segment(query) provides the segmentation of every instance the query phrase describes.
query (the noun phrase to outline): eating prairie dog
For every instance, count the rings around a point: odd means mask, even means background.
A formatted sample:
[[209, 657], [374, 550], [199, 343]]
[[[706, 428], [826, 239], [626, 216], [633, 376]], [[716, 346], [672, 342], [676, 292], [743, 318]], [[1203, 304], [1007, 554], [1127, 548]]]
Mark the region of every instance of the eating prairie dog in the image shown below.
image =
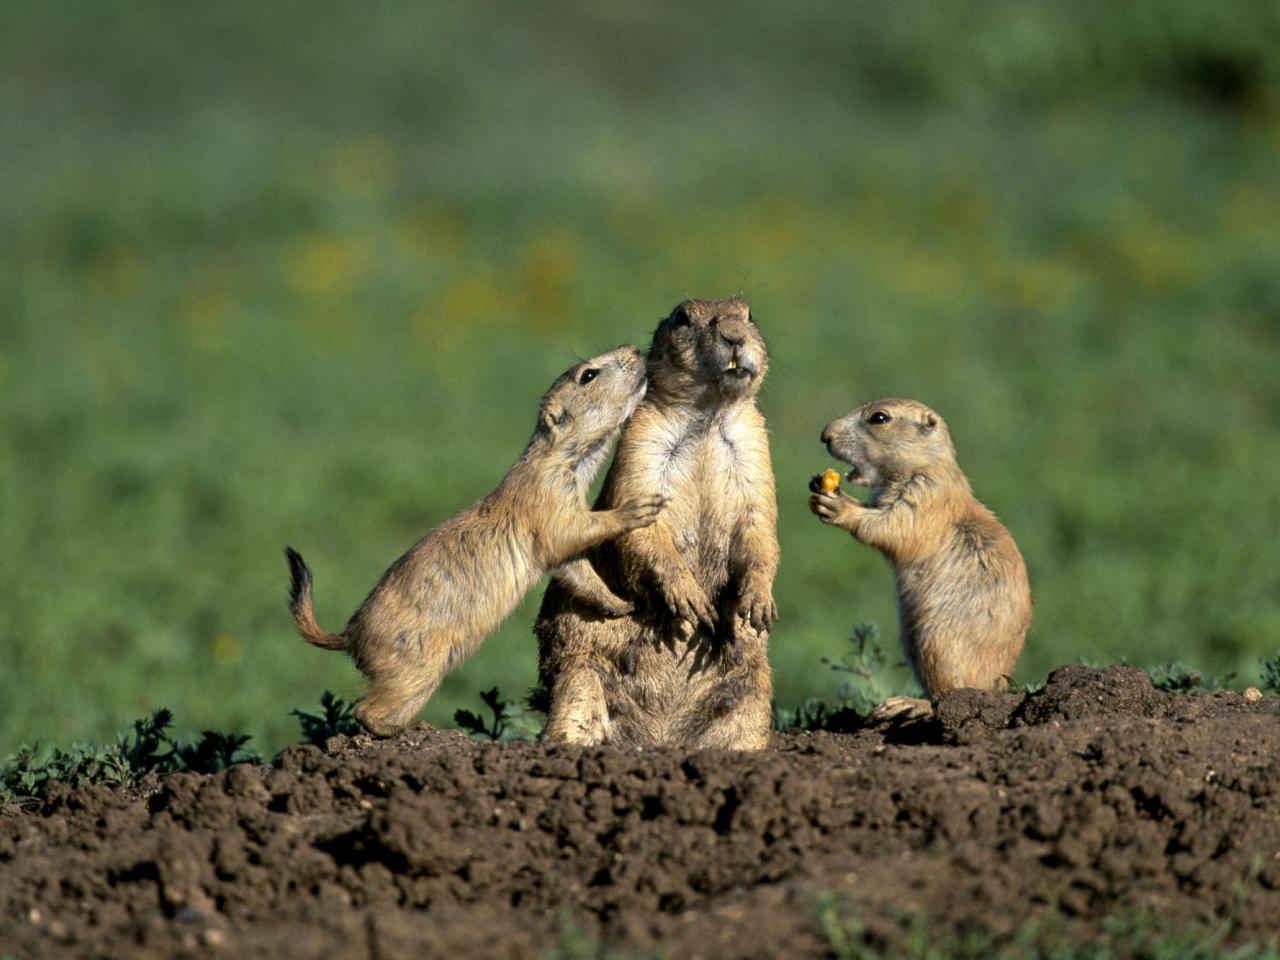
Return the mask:
[[315, 646], [348, 652], [371, 683], [354, 714], [366, 729], [377, 736], [390, 736], [413, 720], [449, 670], [466, 658], [511, 613], [525, 593], [547, 572], [563, 572], [563, 582], [585, 600], [611, 612], [630, 608], [596, 577], [588, 565], [573, 562], [582, 552], [625, 532], [653, 524], [665, 501], [657, 494], [626, 498], [614, 509], [592, 511], [584, 496], [615, 438], [645, 393], [646, 377], [642, 353], [629, 345], [575, 365], [554, 382], [541, 400], [536, 427], [526, 449], [493, 492], [426, 534], [387, 570], [339, 635], [322, 631], [313, 616], [311, 572], [299, 554], [286, 547], [292, 577], [290, 607], [299, 634]]
[[765, 423], [754, 401], [768, 368], [768, 350], [745, 302], [733, 299], [683, 301], [657, 326], [648, 358], [649, 392], [624, 431], [600, 497], [605, 505], [640, 496], [662, 495], [668, 502], [657, 522], [590, 551], [587, 559], [612, 590], [636, 604], [634, 613], [607, 620], [554, 583], [548, 588], [535, 629], [540, 642], [540, 680], [549, 699], [546, 739], [573, 743], [678, 744], [693, 748], [759, 749], [769, 742], [771, 679], [766, 646], [776, 612], [771, 589], [779, 561], [776, 496]]
[[[928, 698], [955, 688], [1003, 690], [1021, 652], [1032, 615], [1032, 600], [1024, 561], [1009, 532], [975, 496], [958, 463], [947, 425], [936, 412], [915, 400], [887, 399], [864, 404], [824, 428], [821, 438], [833, 456], [851, 466], [847, 480], [872, 489], [865, 504], [838, 490], [824, 492], [815, 476], [809, 505], [822, 521], [845, 530], [887, 556], [897, 579], [902, 645], [907, 659]], [[928, 703], [911, 698], [890, 698], [879, 712], [882, 716], [902, 712], [928, 714]]]

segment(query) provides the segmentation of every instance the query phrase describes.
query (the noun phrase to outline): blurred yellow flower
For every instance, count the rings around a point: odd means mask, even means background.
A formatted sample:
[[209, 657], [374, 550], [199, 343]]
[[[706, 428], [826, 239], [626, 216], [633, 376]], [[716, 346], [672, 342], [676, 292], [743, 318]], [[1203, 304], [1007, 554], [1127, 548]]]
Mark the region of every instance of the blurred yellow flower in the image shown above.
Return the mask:
[[186, 292], [183, 297], [181, 318], [189, 340], [198, 349], [205, 352], [217, 352], [225, 349], [230, 344], [231, 334], [227, 321], [232, 302], [228, 292], [221, 288], [197, 288]]
[[240, 660], [242, 654], [240, 641], [234, 636], [228, 633], [221, 633], [214, 637], [210, 643], [210, 651], [214, 663], [219, 666], [225, 666], [233, 664]]
[[886, 245], [870, 257], [874, 268], [881, 282], [887, 287], [924, 304], [939, 305], [953, 301], [969, 291], [974, 278], [969, 264], [964, 258], [964, 252], [956, 249], [935, 249], [898, 242]]
[[482, 267], [451, 282], [443, 289], [438, 301], [438, 315], [447, 326], [466, 327], [491, 323], [511, 315], [513, 307], [513, 299], [497, 271]]
[[451, 280], [437, 296], [422, 306], [412, 322], [411, 333], [414, 338], [430, 348], [428, 356], [443, 353], [464, 337], [485, 326], [512, 318], [519, 304], [502, 272], [489, 265], [481, 265]]
[[1198, 271], [1196, 263], [1197, 255], [1192, 238], [1161, 221], [1152, 212], [1142, 209], [1133, 211], [1128, 204], [1121, 204], [1117, 212], [1117, 223], [1113, 230], [1114, 243], [1133, 285], [1144, 291], [1152, 293], [1172, 293], [1186, 288], [1195, 281]]
[[546, 332], [562, 329], [566, 325], [569, 315], [569, 292], [581, 258], [581, 248], [577, 237], [568, 226], [554, 226], [535, 233], [525, 241], [521, 250], [519, 272], [522, 288], [522, 299], [533, 325], [539, 330]]
[[[808, 234], [806, 213], [813, 204], [806, 198], [772, 195], [767, 195], [759, 198], [748, 207], [735, 234], [746, 263], [776, 264], [778, 260], [794, 255], [802, 240]], [[706, 240], [714, 242], [713, 237]]]
[[1077, 276], [1066, 263], [1052, 258], [1039, 258], [1020, 262], [1013, 266], [1010, 282], [1013, 304], [1019, 308], [1042, 313], [1049, 312], [1063, 305], [1070, 297], [1077, 285]]
[[366, 271], [368, 258], [366, 246], [353, 238], [319, 233], [311, 233], [305, 235], [293, 244], [287, 255], [287, 278], [291, 285], [300, 292], [317, 298], [344, 298], [350, 294]]

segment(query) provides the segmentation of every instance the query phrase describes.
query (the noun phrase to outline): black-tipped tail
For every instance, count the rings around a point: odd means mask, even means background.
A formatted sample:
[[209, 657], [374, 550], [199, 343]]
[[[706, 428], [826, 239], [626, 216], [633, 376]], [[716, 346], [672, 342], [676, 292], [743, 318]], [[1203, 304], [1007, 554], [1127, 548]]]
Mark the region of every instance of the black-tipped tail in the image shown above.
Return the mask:
[[344, 636], [323, 631], [315, 621], [312, 599], [312, 575], [301, 555], [287, 545], [284, 551], [290, 568], [291, 580], [289, 595], [289, 608], [294, 617], [296, 629], [303, 638], [312, 644], [326, 649], [347, 650], [349, 646]]
[[289, 609], [296, 615], [301, 605], [310, 600], [312, 591], [312, 577], [311, 572], [301, 555], [290, 546], [285, 546], [285, 554], [289, 565], [291, 577], [291, 583], [289, 593]]

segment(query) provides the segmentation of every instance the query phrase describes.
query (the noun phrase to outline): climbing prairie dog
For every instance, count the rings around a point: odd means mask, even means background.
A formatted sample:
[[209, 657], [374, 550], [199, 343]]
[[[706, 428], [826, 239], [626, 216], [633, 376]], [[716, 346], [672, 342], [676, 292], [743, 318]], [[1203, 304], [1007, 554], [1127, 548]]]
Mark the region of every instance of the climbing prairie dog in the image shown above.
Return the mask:
[[[1009, 532], [975, 496], [958, 463], [946, 422], [929, 407], [908, 399], [885, 399], [862, 405], [824, 428], [821, 438], [832, 455], [851, 466], [846, 479], [873, 491], [865, 504], [838, 490], [824, 492], [815, 476], [809, 506], [818, 517], [882, 552], [894, 567], [898, 586], [902, 644], [907, 659], [928, 698], [954, 688], [1004, 689], [1020, 653], [1031, 620], [1032, 601], [1024, 562]], [[896, 698], [884, 712], [929, 712], [911, 698]]]
[[546, 739], [579, 743], [678, 744], [694, 748], [757, 749], [767, 744], [770, 726], [771, 680], [765, 644], [777, 614], [771, 589], [779, 561], [776, 496], [765, 423], [754, 401], [768, 368], [768, 350], [746, 302], [733, 299], [683, 301], [657, 326], [648, 357], [649, 391], [624, 431], [600, 497], [605, 506], [637, 498], [664, 497], [667, 503], [654, 525], [632, 531], [590, 552], [587, 561], [610, 589], [636, 605], [633, 613], [609, 619], [553, 582], [547, 591], [535, 629], [540, 642], [540, 678], [549, 700]]
[[583, 497], [616, 436], [645, 393], [646, 377], [642, 353], [629, 345], [578, 364], [557, 379], [542, 399], [535, 429], [528, 446], [492, 493], [425, 535], [387, 570], [339, 635], [319, 628], [313, 613], [311, 572], [299, 554], [286, 547], [292, 578], [290, 605], [299, 634], [315, 646], [349, 652], [371, 683], [355, 714], [365, 728], [377, 736], [390, 736], [412, 721], [451, 668], [461, 662], [507, 617], [527, 591], [545, 574], [566, 564], [564, 582], [580, 599], [614, 613], [631, 609], [586, 567], [571, 564], [576, 555], [623, 533], [653, 524], [665, 500], [659, 493], [623, 498], [614, 509], [592, 511]]

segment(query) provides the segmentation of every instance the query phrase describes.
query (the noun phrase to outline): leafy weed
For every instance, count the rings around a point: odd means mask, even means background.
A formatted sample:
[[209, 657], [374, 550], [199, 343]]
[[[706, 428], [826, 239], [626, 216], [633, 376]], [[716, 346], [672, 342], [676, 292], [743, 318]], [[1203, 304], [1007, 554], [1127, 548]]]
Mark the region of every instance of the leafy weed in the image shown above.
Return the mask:
[[1260, 686], [1263, 693], [1280, 696], [1280, 653], [1271, 658], [1265, 658], [1261, 660], [1261, 677]]
[[1236, 676], [1233, 672], [1219, 677], [1205, 677], [1198, 671], [1180, 662], [1166, 662], [1148, 670], [1152, 684], [1156, 689], [1172, 693], [1209, 692], [1222, 689]]
[[541, 726], [528, 709], [516, 702], [502, 699], [498, 687], [480, 693], [481, 699], [492, 715], [492, 721], [486, 721], [480, 714], [464, 709], [457, 710], [454, 715], [455, 723], [473, 738], [495, 741], [528, 740], [536, 736]]
[[856, 727], [860, 719], [891, 694], [883, 675], [887, 664], [877, 625], [870, 623], [862, 623], [854, 627], [849, 639], [850, 647], [839, 660], [823, 656], [822, 661], [833, 671], [846, 677], [839, 687], [834, 705], [816, 698], [808, 698], [796, 709], [779, 708], [775, 703], [773, 710], [774, 729], [845, 731]]
[[53, 748], [46, 753], [38, 744], [21, 746], [17, 752], [0, 763], [0, 802], [40, 805], [50, 782], [61, 781], [77, 786], [89, 783], [98, 783], [119, 787], [133, 787], [150, 774], [160, 775], [185, 770], [200, 773], [212, 773], [238, 762], [259, 762], [257, 755], [245, 748], [249, 735], [204, 731], [196, 742], [188, 743], [171, 736], [172, 713], [162, 707], [148, 717], [136, 719], [129, 730], [119, 735], [113, 744], [79, 743], [67, 749]]
[[321, 711], [317, 714], [308, 713], [297, 709], [291, 710], [291, 715], [297, 718], [304, 741], [320, 747], [332, 737], [340, 735], [353, 736], [363, 731], [354, 714], [354, 706], [335, 696], [331, 691], [325, 690], [320, 697]]

